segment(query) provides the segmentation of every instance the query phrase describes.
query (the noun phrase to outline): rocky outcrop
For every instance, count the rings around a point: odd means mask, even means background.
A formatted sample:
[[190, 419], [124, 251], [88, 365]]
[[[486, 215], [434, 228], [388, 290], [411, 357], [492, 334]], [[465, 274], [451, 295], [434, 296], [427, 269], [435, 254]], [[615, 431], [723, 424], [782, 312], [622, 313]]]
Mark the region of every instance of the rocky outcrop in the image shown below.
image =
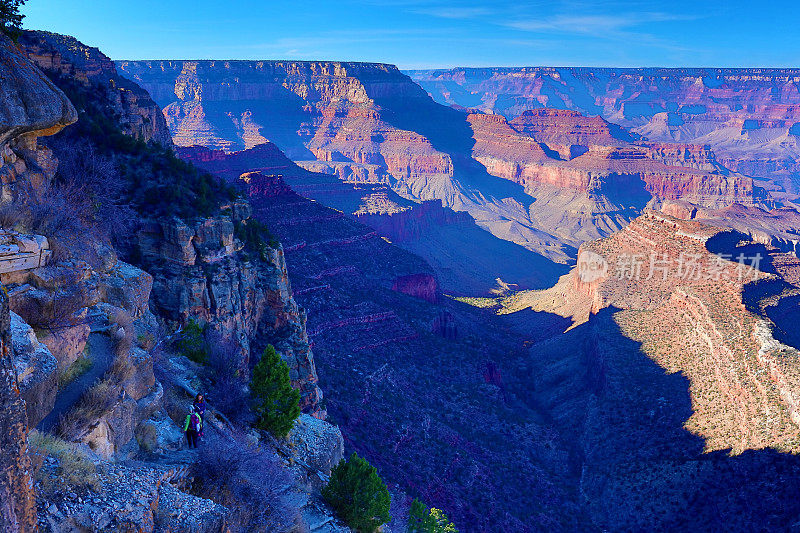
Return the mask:
[[287, 437], [288, 444], [293, 450], [294, 459], [302, 462], [304, 467], [313, 472], [319, 472], [323, 478], [317, 476], [317, 480], [314, 484], [319, 487], [325, 476], [329, 476], [331, 471], [344, 457], [344, 441], [340, 429], [336, 426], [324, 421], [305, 414], [301, 414]]
[[52, 178], [55, 172], [55, 162], [51, 152], [37, 143], [37, 137], [56, 133], [77, 119], [77, 112], [64, 94], [28, 60], [21, 54], [7, 37], [1, 36], [0, 41], [0, 75], [3, 81], [0, 87], [4, 96], [0, 108], [0, 152], [2, 156], [0, 167], [0, 201], [9, 202], [25, 196], [31, 186], [38, 186]]
[[285, 183], [281, 177], [273, 175], [266, 176], [261, 172], [248, 172], [241, 175], [240, 178], [249, 187], [249, 194], [260, 197], [275, 197], [288, 194], [292, 192], [291, 188]]
[[47, 347], [39, 342], [32, 328], [15, 313], [11, 312], [11, 334], [13, 350], [13, 360], [19, 383], [19, 389], [25, 401], [28, 414], [27, 418], [32, 427], [36, 426], [52, 409], [57, 391], [57, 378], [58, 362]]
[[20, 54], [9, 38], [2, 36], [0, 40], [0, 75], [2, 73], [3, 105], [0, 109], [0, 143], [4, 144], [16, 137], [29, 132], [34, 132], [38, 135], [47, 135], [55, 133], [77, 119], [77, 112], [64, 94], [58, 89], [28, 60]]
[[545, 144], [549, 148], [557, 152], [562, 159], [568, 160], [583, 154], [593, 145], [610, 146], [623, 146], [634, 139], [631, 135], [617, 126], [608, 122], [600, 116], [586, 116], [577, 111], [557, 109], [542, 108], [533, 110], [527, 110], [508, 122], [514, 129]]
[[686, 220], [696, 219], [715, 226], [734, 229], [754, 241], [798, 256], [800, 252], [800, 213], [795, 209], [788, 207], [768, 210], [736, 204], [722, 209], [712, 209], [704, 208], [685, 202], [667, 202], [662, 206], [661, 211], [672, 216]]
[[438, 303], [440, 296], [438, 283], [433, 275], [425, 273], [420, 274], [413, 274], [397, 278], [393, 281], [392, 290], [411, 296], [422, 299], [430, 303]]
[[223, 150], [210, 148], [202, 145], [182, 146], [176, 146], [176, 153], [180, 158], [191, 162], [217, 175], [229, 180], [235, 179], [245, 171], [258, 171], [268, 175], [275, 174], [284, 174], [296, 167], [294, 163], [274, 144], [269, 141], [248, 149], [236, 152], [227, 152]]
[[97, 48], [86, 46], [75, 38], [44, 31], [24, 31], [20, 38], [20, 44], [27, 57], [43, 71], [53, 76], [64, 77], [102, 92], [116, 115], [124, 133], [145, 141], [153, 141], [166, 146], [173, 145], [164, 117], [159, 107], [141, 87], [118, 75], [114, 63]]
[[[177, 152], [181, 158], [228, 180], [237, 181], [241, 175], [257, 171], [270, 180], [275, 180], [276, 187], [291, 186], [292, 190], [348, 213], [396, 213], [405, 209], [412, 203], [403, 199], [380, 180], [373, 182], [360, 182], [356, 185], [337, 178], [335, 168], [315, 168], [315, 164], [299, 166], [292, 161], [273, 143], [268, 142], [251, 148], [229, 153], [200, 146], [178, 147]], [[285, 184], [279, 186], [278, 181]], [[273, 193], [281, 192], [276, 189]]]
[[[316, 371], [305, 331], [305, 316], [293, 299], [282, 248], [263, 243], [264, 251], [244, 250], [244, 243], [234, 236], [235, 227], [247, 224], [250, 216], [247, 202], [237, 202], [227, 208], [232, 214], [197, 220], [191, 227], [179, 219], [149, 222], [137, 233], [143, 263], [154, 276], [153, 304], [160, 314], [178, 323], [185, 324], [190, 318], [207, 327], [206, 334], [222, 349], [227, 346], [243, 376], [248, 376], [257, 350], [271, 342], [290, 366], [292, 384], [301, 390], [303, 409], [315, 413], [321, 396], [317, 383]], [[250, 260], [245, 253], [254, 254]]]
[[[669, 372], [680, 372], [688, 378], [694, 413], [687, 422], [691, 430], [703, 436], [709, 449], [731, 448], [738, 453], [746, 449], [770, 446], [790, 450], [800, 427], [795, 422], [794, 396], [800, 373], [793, 359], [780, 358], [778, 349], [770, 350], [767, 357], [753, 334], [768, 317], [754, 302], [769, 300], [768, 308], [797, 292], [797, 258], [752, 242], [739, 233], [725, 240], [726, 231], [699, 220], [683, 220], [661, 213], [647, 212], [621, 231], [605, 239], [584, 244], [579, 251], [578, 267], [547, 294], [530, 295], [540, 303], [550, 300], [550, 308], [535, 303], [532, 308], [570, 316], [579, 323], [610, 310], [618, 312], [617, 319], [623, 334], [641, 344], [641, 350]], [[775, 291], [756, 289], [767, 277], [781, 277], [785, 283], [775, 283]], [[771, 431], [755, 431], [768, 419], [772, 421]], [[721, 369], [754, 369], [743, 373]], [[731, 241], [730, 247], [719, 247], [722, 241]], [[759, 268], [775, 272], [766, 275]]]

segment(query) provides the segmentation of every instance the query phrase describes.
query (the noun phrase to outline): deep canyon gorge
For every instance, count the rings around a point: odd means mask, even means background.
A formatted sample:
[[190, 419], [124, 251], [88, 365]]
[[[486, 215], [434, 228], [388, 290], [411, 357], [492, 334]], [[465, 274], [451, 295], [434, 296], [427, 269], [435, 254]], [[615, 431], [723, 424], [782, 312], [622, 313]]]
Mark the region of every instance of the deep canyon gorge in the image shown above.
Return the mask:
[[[0, 182], [0, 282], [1, 403], [0, 514], [7, 531], [227, 532], [250, 519], [257, 531], [351, 532], [323, 495], [340, 461], [356, 451], [378, 470], [392, 496], [392, 517], [382, 531], [406, 531], [412, 498], [444, 511], [460, 531], [784, 531], [800, 525], [800, 259], [800, 69], [520, 67], [404, 71], [385, 63], [268, 60], [114, 59], [70, 36], [26, 29], [16, 42], [0, 36]], [[285, 438], [252, 428], [246, 386], [270, 346], [284, 363], [301, 412]], [[182, 428], [187, 403], [208, 390], [208, 445], [250, 463], [214, 463], [233, 479], [229, 493], [207, 491], [197, 467], [203, 452], [185, 449]], [[97, 382], [67, 381], [68, 370], [86, 359]], [[81, 479], [66, 472], [79, 456]]]

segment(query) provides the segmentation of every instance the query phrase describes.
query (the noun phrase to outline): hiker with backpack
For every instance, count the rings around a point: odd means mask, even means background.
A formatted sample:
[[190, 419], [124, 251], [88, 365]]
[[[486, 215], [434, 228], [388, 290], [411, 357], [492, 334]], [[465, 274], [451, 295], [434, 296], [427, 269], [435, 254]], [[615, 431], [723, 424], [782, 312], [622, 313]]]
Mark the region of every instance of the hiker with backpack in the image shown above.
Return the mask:
[[193, 403], [193, 408], [199, 415], [201, 419], [201, 428], [199, 434], [200, 438], [204, 437], [204, 425], [205, 419], [206, 403], [202, 394], [197, 394], [197, 395]]
[[189, 448], [197, 448], [199, 437], [202, 431], [202, 418], [193, 406], [192, 406], [189, 413], [186, 418], [184, 428]]
[[195, 399], [193, 405], [194, 410], [197, 411], [201, 418], [205, 418], [206, 403], [203, 394], [197, 394]]

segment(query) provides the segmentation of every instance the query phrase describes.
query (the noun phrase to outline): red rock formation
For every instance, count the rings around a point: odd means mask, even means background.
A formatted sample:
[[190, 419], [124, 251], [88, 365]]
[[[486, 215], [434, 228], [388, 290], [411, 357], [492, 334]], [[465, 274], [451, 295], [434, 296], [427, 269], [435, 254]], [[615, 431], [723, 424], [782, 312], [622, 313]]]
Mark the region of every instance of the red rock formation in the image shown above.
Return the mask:
[[176, 153], [180, 158], [193, 163], [211, 172], [227, 179], [237, 179], [244, 171], [259, 171], [265, 174], [272, 174], [285, 172], [296, 167], [294, 163], [286, 157], [280, 149], [272, 143], [267, 142], [246, 150], [235, 152], [227, 152], [198, 145], [176, 147]]
[[800, 72], [796, 69], [653, 68], [530, 67], [518, 68], [455, 69], [411, 72], [410, 76], [419, 83], [439, 102], [502, 114], [511, 119], [531, 110], [535, 115], [541, 107], [571, 110], [590, 115], [599, 115], [610, 122], [629, 128], [651, 140], [672, 142], [709, 143], [722, 164], [734, 171], [765, 178], [784, 190], [787, 198], [796, 198], [800, 191], [796, 185], [799, 123], [800, 119], [800, 92], [797, 87]]
[[268, 142], [248, 149], [229, 153], [200, 146], [180, 147], [176, 149], [179, 157], [230, 181], [237, 180], [244, 173], [257, 171], [267, 176], [280, 176], [283, 182], [297, 192], [307, 197], [317, 199], [345, 212], [360, 213], [381, 213], [402, 211], [409, 202], [403, 200], [384, 185], [371, 183], [365, 186], [370, 180], [362, 181], [358, 187], [346, 183], [327, 173], [319, 173], [306, 170], [288, 159], [275, 144]]
[[357, 107], [342, 110], [332, 106], [323, 110], [323, 119], [318, 128], [316, 133], [307, 146], [319, 161], [348, 161], [361, 165], [376, 165], [378, 169], [372, 171], [381, 179], [405, 181], [420, 175], [444, 174], [449, 176], [453, 171], [452, 161], [448, 155], [435, 150], [428, 139], [414, 132], [399, 130], [387, 124], [376, 110]]
[[549, 148], [557, 151], [563, 159], [571, 159], [587, 151], [589, 146], [593, 145], [612, 146], [624, 146], [632, 137], [614, 125], [614, 132], [611, 124], [599, 116], [587, 117], [576, 111], [543, 108], [534, 110], [527, 110], [509, 122], [515, 130], [546, 144]]
[[[708, 449], [732, 448], [736, 451], [769, 446], [787, 450], [795, 448], [794, 440], [800, 432], [800, 416], [797, 409], [799, 369], [795, 359], [781, 358], [779, 344], [761, 338], [760, 330], [768, 319], [759, 313], [758, 305], [742, 303], [754, 301], [751, 283], [768, 276], [752, 268], [754, 249], [732, 247], [727, 256], [717, 256], [707, 249], [725, 230], [693, 220], [681, 220], [664, 214], [649, 212], [636, 219], [625, 229], [605, 239], [587, 243], [580, 248], [578, 268], [554, 288], [530, 297], [557, 304], [549, 309], [584, 322], [591, 315], [611, 307], [624, 334], [642, 344], [642, 350], [669, 372], [681, 372], [689, 378], [694, 412], [688, 423], [689, 429], [705, 437]], [[759, 264], [781, 264], [776, 270], [778, 277], [793, 272], [798, 259], [773, 249], [763, 250], [773, 261], [764, 256]], [[782, 287], [777, 294], [764, 293], [760, 298], [775, 303], [792, 291], [781, 295]], [[776, 417], [771, 430], [753, 430], [772, 417]], [[583, 268], [591, 260], [603, 265], [602, 269]], [[733, 368], [763, 369], [740, 373], [726, 370]], [[742, 264], [736, 259], [740, 249], [745, 256]]]
[[413, 274], [404, 276], [397, 278], [393, 281], [392, 290], [411, 296], [422, 299], [430, 303], [437, 303], [440, 298], [438, 283], [431, 274], [424, 273], [422, 274]]
[[[752, 179], [743, 176], [719, 171], [707, 147], [660, 144], [626, 143], [601, 132], [597, 143], [593, 142], [592, 133], [598, 131], [597, 118], [591, 122], [597, 127], [578, 133], [566, 133], [557, 120], [564, 112], [529, 114], [522, 117], [521, 124], [530, 124], [530, 136], [519, 133], [500, 115], [472, 114], [469, 118], [476, 142], [473, 148], [473, 156], [487, 167], [490, 173], [519, 183], [533, 194], [538, 186], [543, 185], [608, 195], [613, 203], [613, 187], [620, 187], [619, 181], [641, 180], [650, 194], [659, 199], [685, 199], [701, 205], [722, 206], [734, 203], [752, 204], [762, 200], [754, 190]], [[568, 150], [571, 137], [583, 143], [586, 151], [567, 160], [547, 151], [546, 140], [568, 143], [561, 145], [562, 150]], [[579, 122], [574, 112], [566, 112], [568, 128]], [[548, 121], [530, 121], [542, 114]]]

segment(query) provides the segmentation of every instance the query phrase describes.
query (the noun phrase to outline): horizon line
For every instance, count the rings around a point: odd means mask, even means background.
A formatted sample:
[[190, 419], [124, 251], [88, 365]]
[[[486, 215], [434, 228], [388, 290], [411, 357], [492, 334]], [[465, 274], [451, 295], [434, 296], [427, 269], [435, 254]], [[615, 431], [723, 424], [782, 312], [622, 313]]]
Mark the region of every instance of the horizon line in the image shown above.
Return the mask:
[[305, 63], [329, 63], [375, 65], [382, 65], [394, 67], [401, 71], [442, 71], [462, 69], [565, 69], [573, 68], [582, 69], [627, 70], [659, 69], [674, 70], [787, 70], [800, 72], [800, 66], [704, 66], [670, 65], [611, 66], [607, 65], [570, 64], [508, 65], [489, 65], [475, 66], [465, 65], [400, 68], [398, 64], [384, 61], [350, 60], [273, 58], [274, 59], [212, 58], [153, 58], [149, 59], [111, 59], [114, 63], [121, 62], [282, 62]]

